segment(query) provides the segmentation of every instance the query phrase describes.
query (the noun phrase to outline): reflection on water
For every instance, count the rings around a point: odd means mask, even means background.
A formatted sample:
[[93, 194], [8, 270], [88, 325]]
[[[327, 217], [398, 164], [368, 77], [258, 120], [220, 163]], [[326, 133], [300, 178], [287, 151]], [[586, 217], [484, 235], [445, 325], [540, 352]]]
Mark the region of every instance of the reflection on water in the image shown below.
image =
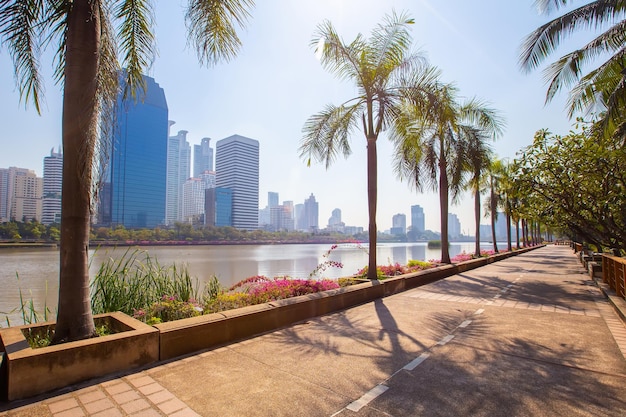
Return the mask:
[[[239, 245], [144, 247], [139, 249], [147, 251], [151, 258], [156, 258], [161, 266], [186, 265], [191, 276], [203, 283], [213, 276], [217, 277], [224, 286], [228, 287], [241, 280], [254, 275], [264, 275], [268, 277], [287, 276], [298, 278], [308, 278], [318, 265], [330, 260], [343, 263], [343, 268], [328, 268], [320, 272], [317, 277], [337, 278], [354, 274], [368, 264], [367, 245], [341, 244], [326, 257], [331, 245], [325, 244], [292, 244], [288, 245]], [[8, 313], [20, 305], [20, 288], [26, 301], [33, 299], [38, 310], [42, 310], [45, 303], [55, 311], [58, 289], [59, 253], [57, 249], [1, 249], [0, 254], [0, 313]], [[398, 263], [404, 265], [411, 259], [424, 260], [440, 259], [440, 250], [429, 250], [425, 242], [381, 244], [377, 247], [378, 265]], [[93, 278], [101, 264], [108, 258], [120, 258], [129, 248], [101, 248], [90, 252], [91, 260], [90, 273]], [[473, 252], [473, 243], [453, 243], [450, 247], [451, 258], [462, 252]], [[13, 324], [21, 324], [20, 316], [14, 311], [8, 315]], [[1, 314], [0, 323], [6, 325], [5, 314]], [[490, 245], [485, 244], [484, 248], [489, 249]]]

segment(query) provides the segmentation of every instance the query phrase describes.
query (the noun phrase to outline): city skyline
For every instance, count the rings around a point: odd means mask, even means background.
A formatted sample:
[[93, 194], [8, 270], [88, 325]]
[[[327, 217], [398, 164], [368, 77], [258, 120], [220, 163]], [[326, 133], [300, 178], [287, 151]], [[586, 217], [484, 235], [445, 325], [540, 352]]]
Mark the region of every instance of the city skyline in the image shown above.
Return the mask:
[[[178, 128], [188, 131], [189, 144], [197, 145], [205, 136], [218, 139], [238, 134], [259, 140], [262, 151], [260, 159], [260, 195], [274, 189], [296, 201], [304, 201], [311, 192], [317, 197], [322, 224], [334, 208], [341, 208], [343, 217], [350, 225], [367, 226], [365, 142], [361, 131], [355, 131], [351, 140], [354, 154], [347, 160], [340, 159], [327, 170], [321, 165], [306, 166], [297, 153], [305, 120], [331, 103], [339, 104], [357, 95], [353, 85], [337, 79], [323, 70], [309, 44], [317, 25], [328, 19], [346, 41], [351, 41], [359, 32], [368, 37], [372, 29], [391, 10], [407, 11], [415, 20], [412, 31], [414, 49], [425, 51], [431, 64], [441, 69], [443, 81], [455, 82], [462, 96], [482, 98], [504, 114], [508, 127], [503, 138], [492, 144], [499, 157], [511, 159], [524, 146], [530, 145], [535, 131], [544, 127], [558, 134], [566, 134], [572, 126], [564, 110], [565, 94], [560, 94], [554, 102], [544, 107], [545, 88], [540, 71], [526, 75], [518, 69], [517, 56], [523, 38], [547, 19], [532, 8], [532, 1], [509, 3], [489, 0], [477, 5], [472, 3], [415, 1], [304, 1], [296, 3], [284, 0], [257, 4], [246, 30], [240, 31], [243, 47], [235, 59], [208, 69], [199, 66], [192, 50], [186, 47], [181, 1], [155, 2], [156, 32], [159, 54], [148, 72], [166, 91], [171, 120], [176, 120]], [[41, 64], [47, 93], [40, 118], [31, 105], [25, 110], [16, 92], [8, 58], [0, 62], [0, 93], [3, 97], [2, 113], [9, 122], [1, 140], [0, 166], [32, 169], [42, 177], [42, 157], [52, 148], [60, 145], [60, 88], [54, 85], [50, 61], [53, 51], [48, 52]], [[379, 141], [378, 227], [380, 231], [390, 229], [393, 213], [409, 213], [411, 206], [418, 204], [424, 208], [427, 229], [440, 231], [437, 195], [431, 192], [419, 194], [397, 179], [391, 169], [391, 146], [384, 135]], [[450, 212], [457, 213], [465, 231], [473, 231], [473, 211], [471, 197], [464, 194], [461, 206], [451, 205]]]

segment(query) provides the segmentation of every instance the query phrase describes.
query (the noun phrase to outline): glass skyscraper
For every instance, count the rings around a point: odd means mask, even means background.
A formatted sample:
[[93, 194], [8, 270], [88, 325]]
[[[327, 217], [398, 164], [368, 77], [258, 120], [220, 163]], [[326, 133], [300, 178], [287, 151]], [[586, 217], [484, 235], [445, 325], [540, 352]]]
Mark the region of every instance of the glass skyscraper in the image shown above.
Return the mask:
[[210, 138], [205, 137], [201, 139], [201, 145], [194, 145], [194, 153], [193, 176], [196, 177], [200, 177], [201, 174], [206, 171], [214, 171], [213, 164], [213, 150], [210, 146]]
[[43, 194], [42, 217], [42, 224], [49, 225], [55, 223], [60, 223], [61, 217], [62, 172], [63, 168], [63, 155], [60, 150], [56, 152], [52, 149], [49, 156], [44, 157], [43, 170]]
[[259, 218], [259, 141], [238, 135], [234, 135], [220, 140], [216, 144], [216, 187], [230, 189], [232, 193], [232, 226], [238, 229], [249, 230], [258, 229]]
[[102, 194], [101, 219], [102, 223], [110, 225], [122, 225], [128, 228], [152, 228], [165, 223], [167, 155], [168, 127], [168, 109], [164, 91], [153, 78], [144, 76], [146, 87], [145, 96], [140, 90], [136, 99], [129, 96], [124, 98], [121, 93], [118, 99], [117, 123], [110, 153], [110, 162], [108, 168], [108, 182], [105, 186]]

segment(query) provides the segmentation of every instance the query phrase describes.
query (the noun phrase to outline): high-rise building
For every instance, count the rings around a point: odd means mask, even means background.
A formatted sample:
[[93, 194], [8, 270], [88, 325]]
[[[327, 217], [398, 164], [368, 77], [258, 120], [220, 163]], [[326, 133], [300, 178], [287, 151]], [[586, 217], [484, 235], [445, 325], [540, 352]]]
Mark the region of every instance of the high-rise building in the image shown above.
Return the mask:
[[[166, 214], [165, 216], [166, 224], [170, 225], [177, 221], [184, 221], [183, 206], [184, 199], [182, 195], [183, 185], [190, 177], [191, 149], [186, 137], [188, 132], [184, 130], [180, 130], [177, 135], [168, 137], [167, 146], [167, 168], [166, 191]], [[172, 121], [168, 122], [169, 129], [176, 122]]]
[[42, 209], [43, 179], [36, 176], [35, 172], [26, 168], [9, 167], [8, 169], [0, 168], [0, 222], [31, 220], [41, 221]]
[[42, 224], [49, 225], [55, 223], [59, 224], [61, 220], [61, 206], [62, 184], [63, 156], [60, 150], [56, 152], [52, 149], [49, 156], [44, 157], [43, 168], [43, 190], [42, 213]]
[[201, 139], [200, 145], [194, 145], [194, 153], [193, 176], [198, 178], [202, 172], [207, 171], [214, 171], [213, 164], [213, 148], [210, 147], [210, 138], [205, 137]]
[[419, 205], [412, 205], [411, 208], [411, 228], [413, 232], [419, 233], [425, 231], [425, 219], [424, 212], [423, 208]]
[[8, 222], [10, 220], [9, 216], [10, 214], [9, 195], [8, 190], [9, 180], [8, 182], [9, 174], [9, 170], [5, 168], [0, 168], [0, 223]]
[[217, 188], [210, 188], [205, 190], [205, 224], [211, 226], [223, 227], [226, 226], [232, 226], [232, 208], [233, 204], [232, 199], [233, 195], [231, 189], [215, 187]]
[[406, 215], [401, 213], [397, 213], [399, 214], [395, 214], [392, 218], [392, 223], [391, 234], [394, 235], [404, 235], [406, 232]]
[[450, 239], [456, 239], [460, 237], [461, 235], [461, 227], [460, 222], [457, 215], [455, 214], [449, 213], [448, 216], [448, 235]]
[[305, 230], [310, 231], [319, 229], [319, 205], [312, 193], [304, 202], [304, 222]]
[[43, 179], [36, 176], [35, 172], [31, 170], [18, 170], [14, 171], [12, 197], [10, 214], [10, 218], [19, 221], [28, 221], [32, 220], [41, 221], [42, 209], [43, 183]]
[[342, 220], [341, 210], [339, 208], [335, 208], [332, 212], [332, 214], [328, 221], [327, 230], [334, 231], [343, 233], [345, 230], [345, 224]]
[[182, 196], [183, 203], [182, 206], [182, 221], [187, 223], [202, 224], [206, 224], [204, 219], [205, 215], [206, 195], [205, 190], [211, 188], [215, 188], [215, 172], [205, 171], [198, 177], [194, 177], [187, 179], [183, 185]]
[[258, 228], [259, 220], [259, 141], [238, 135], [234, 135], [220, 140], [216, 144], [216, 187], [230, 189], [232, 193], [232, 226], [238, 229], [251, 230]]
[[268, 206], [271, 207], [269, 208], [278, 206], [279, 198], [279, 194], [276, 192], [268, 192]]
[[110, 157], [108, 180], [103, 193], [107, 200], [102, 200], [100, 222], [109, 225], [123, 225], [128, 228], [153, 228], [164, 223], [166, 215], [166, 206], [168, 123], [168, 109], [164, 91], [153, 78], [144, 76], [146, 91], [135, 99], [130, 96], [119, 95], [117, 107], [117, 126], [109, 153]]

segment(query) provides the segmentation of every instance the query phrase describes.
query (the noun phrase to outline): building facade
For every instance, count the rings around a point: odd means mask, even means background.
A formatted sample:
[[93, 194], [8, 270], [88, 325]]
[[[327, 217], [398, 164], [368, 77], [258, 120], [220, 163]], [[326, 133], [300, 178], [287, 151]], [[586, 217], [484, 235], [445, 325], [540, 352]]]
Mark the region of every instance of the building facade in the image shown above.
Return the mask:
[[49, 225], [55, 223], [60, 225], [61, 217], [62, 174], [63, 168], [63, 156], [60, 150], [56, 152], [52, 149], [49, 156], [44, 157], [43, 166], [43, 189], [42, 212], [42, 224]]
[[216, 144], [216, 156], [215, 160], [216, 174], [216, 187], [229, 189], [232, 193], [232, 226], [238, 229], [247, 230], [257, 229], [259, 224], [259, 141], [239, 135], [234, 135], [220, 140]]
[[460, 237], [461, 235], [461, 229], [460, 220], [459, 220], [457, 215], [455, 214], [449, 213], [448, 216], [448, 235], [450, 239], [456, 239]]
[[424, 212], [423, 208], [419, 205], [412, 205], [411, 208], [411, 230], [417, 233], [425, 232], [425, 219]]
[[392, 223], [391, 234], [394, 235], [402, 235], [406, 234], [406, 215], [401, 213], [397, 213], [399, 214], [395, 214], [392, 218]]
[[[167, 147], [167, 165], [166, 188], [166, 224], [170, 225], [177, 221], [184, 221], [183, 207], [184, 201], [182, 193], [184, 184], [190, 177], [191, 151], [190, 145], [187, 140], [187, 131], [181, 130], [174, 136], [168, 136]], [[169, 120], [168, 125], [170, 129], [175, 122]]]
[[213, 148], [210, 147], [210, 138], [205, 137], [201, 139], [200, 145], [194, 145], [194, 154], [193, 173], [193, 177], [199, 177], [203, 172], [208, 171], [214, 171], [213, 157], [214, 155]]
[[319, 204], [316, 200], [315, 197], [312, 193], [304, 202], [304, 214], [303, 212], [304, 219], [303, 230], [310, 231], [315, 231], [319, 229]]
[[164, 91], [153, 78], [144, 76], [146, 88], [145, 94], [135, 99], [120, 94], [118, 101], [117, 125], [109, 154], [110, 160], [106, 177], [108, 181], [102, 194], [108, 198], [102, 200], [100, 222], [109, 226], [122, 225], [128, 228], [153, 228], [166, 222], [166, 202], [168, 139], [168, 109]]
[[43, 186], [43, 179], [37, 176], [33, 170], [22, 168], [10, 167], [7, 169], [0, 169], [0, 222], [17, 221], [28, 221], [35, 220], [41, 222], [42, 210]]

